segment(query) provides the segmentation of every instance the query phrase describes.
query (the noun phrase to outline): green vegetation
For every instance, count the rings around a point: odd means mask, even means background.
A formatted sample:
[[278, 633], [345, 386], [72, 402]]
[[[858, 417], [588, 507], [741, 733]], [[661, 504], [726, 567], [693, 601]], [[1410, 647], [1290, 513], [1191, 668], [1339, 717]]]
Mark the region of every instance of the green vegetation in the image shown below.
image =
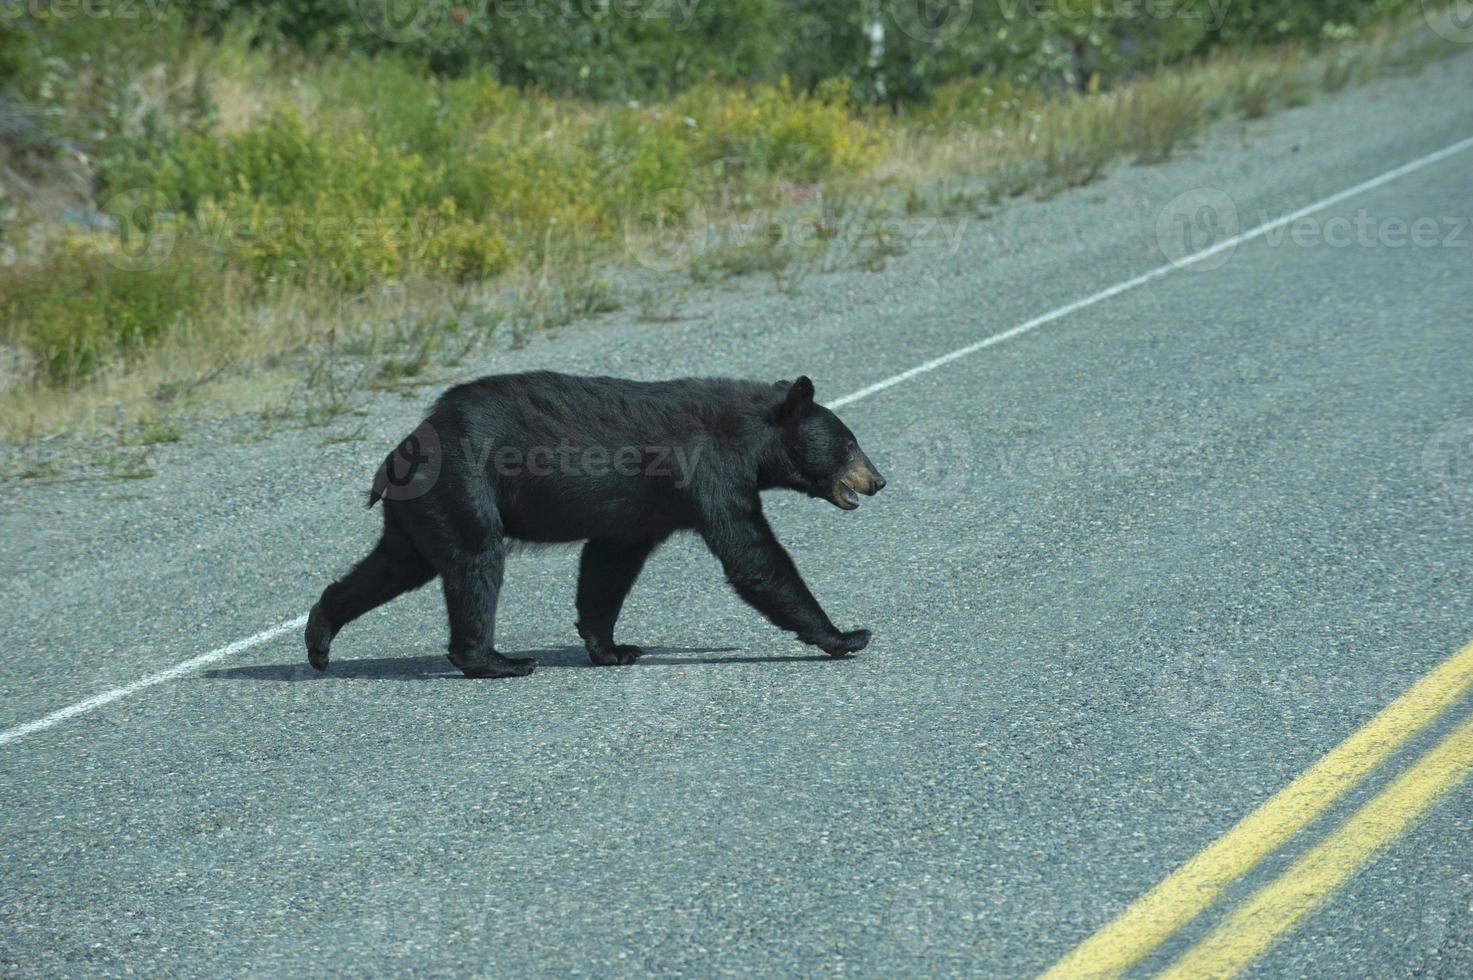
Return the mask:
[[[254, 35], [316, 52], [402, 54], [444, 75], [463, 75], [489, 68], [508, 85], [608, 100], [663, 99], [701, 81], [740, 84], [786, 77], [805, 90], [827, 79], [841, 79], [861, 101], [913, 103], [948, 81], [985, 75], [1019, 85], [1082, 87], [1096, 73], [1106, 84], [1225, 46], [1259, 45], [1347, 36], [1411, 5], [1402, 0], [1159, 0], [1152, 2], [1089, 0], [1002, 0], [996, 3], [860, 3], [849, 0], [428, 0], [192, 0], [187, 6], [193, 24], [221, 37], [248, 15]], [[875, 45], [875, 26], [883, 32], [883, 43]]]
[[[0, 434], [14, 438], [70, 427], [105, 404], [156, 434], [176, 430], [159, 420], [209, 387], [213, 404], [269, 409], [289, 400], [313, 421], [347, 412], [353, 389], [409, 386], [498, 333], [512, 341], [621, 304], [603, 267], [633, 257], [655, 268], [681, 267], [699, 281], [766, 273], [786, 292], [822, 267], [852, 195], [896, 197], [906, 210], [984, 211], [1007, 197], [1087, 184], [1121, 156], [1145, 164], [1167, 159], [1214, 117], [1255, 117], [1419, 56], [1393, 14], [1421, 5], [1387, 0], [1175, 4], [1172, 17], [1096, 17], [1082, 1], [976, 7], [965, 26], [885, 20], [885, 44], [875, 45], [854, 3], [717, 0], [643, 8], [517, 0], [474, 9], [426, 0], [411, 24], [375, 22], [369, 0], [195, 1], [151, 24], [32, 14], [0, 22], [0, 144], [6, 159], [0, 241], [13, 260], [0, 274]], [[670, 234], [737, 221], [760, 232], [662, 265]], [[905, 246], [880, 225], [864, 229], [852, 262], [876, 269]], [[812, 240], [794, 244], [763, 224], [796, 208], [815, 210]], [[646, 286], [638, 305], [651, 319], [669, 318]]]

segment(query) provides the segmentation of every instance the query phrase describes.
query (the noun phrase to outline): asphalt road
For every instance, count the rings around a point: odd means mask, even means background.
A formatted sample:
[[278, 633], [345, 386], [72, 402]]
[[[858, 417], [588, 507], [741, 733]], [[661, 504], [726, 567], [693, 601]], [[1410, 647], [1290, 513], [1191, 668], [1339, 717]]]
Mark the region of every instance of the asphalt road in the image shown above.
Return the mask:
[[[534, 551], [511, 559], [498, 646], [541, 664], [527, 680], [466, 682], [444, 660], [443, 604], [431, 588], [387, 606], [341, 634], [326, 678], [307, 669], [297, 631], [0, 746], [0, 972], [8, 976], [135, 974], [690, 974], [1025, 975], [1042, 971], [1356, 730], [1398, 694], [1473, 638], [1473, 148], [1317, 212], [1299, 236], [1262, 237], [861, 399], [840, 410], [891, 484], [852, 515], [807, 499], [772, 497], [772, 521], [837, 624], [876, 632], [862, 656], [836, 663], [780, 635], [732, 597], [697, 541], [674, 542], [655, 557], [621, 618], [621, 638], [653, 649], [636, 667], [591, 669], [571, 627], [576, 551]], [[485, 370], [549, 367], [654, 377], [691, 373], [813, 377], [830, 400], [1161, 265], [1184, 213], [1200, 247], [1231, 218], [1247, 229], [1473, 135], [1472, 56], [1217, 135], [1168, 167], [1122, 168], [1103, 183], [962, 227], [957, 249], [918, 245], [883, 273], [815, 276], [794, 300], [753, 281], [688, 303], [682, 323], [639, 323], [633, 313], [489, 359]], [[359, 497], [385, 447], [415, 423], [424, 402], [385, 396], [359, 421], [364, 439], [338, 443], [311, 429], [250, 440], [223, 423], [160, 451], [158, 478], [140, 483], [10, 487], [0, 524], [5, 650], [0, 676], [0, 727], [10, 729], [297, 616], [377, 532]], [[1473, 972], [1473, 790], [1460, 783], [1249, 969], [1261, 976], [1466, 976]], [[1269, 880], [1470, 712], [1462, 701], [1229, 892], [1228, 906]], [[1222, 919], [1215, 908], [1142, 961], [1142, 972], [1164, 966]], [[1406, 241], [1395, 221], [1436, 223], [1436, 243]]]

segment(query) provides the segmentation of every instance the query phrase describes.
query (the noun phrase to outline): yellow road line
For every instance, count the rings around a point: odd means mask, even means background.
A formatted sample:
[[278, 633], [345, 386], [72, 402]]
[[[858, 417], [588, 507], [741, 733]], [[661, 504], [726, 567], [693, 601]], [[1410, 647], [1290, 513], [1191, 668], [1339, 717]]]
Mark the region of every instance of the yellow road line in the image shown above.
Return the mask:
[[1472, 642], [1421, 679], [1309, 769], [1062, 958], [1042, 976], [1048, 980], [1119, 975], [1208, 907], [1227, 887], [1310, 822], [1473, 686], [1473, 646]]
[[1465, 778], [1473, 766], [1473, 718], [1469, 718], [1345, 822], [1341, 827], [1296, 861], [1281, 876], [1258, 891], [1159, 976], [1170, 979], [1231, 977], [1254, 960], [1303, 918], [1317, 909], [1340, 887], [1367, 864], [1379, 850], [1400, 835], [1420, 815]]

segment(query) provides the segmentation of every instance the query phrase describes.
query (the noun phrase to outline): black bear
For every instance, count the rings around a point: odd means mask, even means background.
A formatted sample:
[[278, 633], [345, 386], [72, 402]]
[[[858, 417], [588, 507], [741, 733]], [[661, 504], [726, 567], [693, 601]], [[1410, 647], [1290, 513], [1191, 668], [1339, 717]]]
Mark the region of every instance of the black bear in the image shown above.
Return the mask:
[[839, 417], [816, 402], [809, 377], [772, 384], [725, 379], [685, 379], [651, 383], [533, 372], [491, 376], [452, 388], [439, 399], [424, 423], [391, 453], [376, 473], [368, 505], [384, 500], [384, 532], [375, 549], [347, 575], [327, 587], [311, 611], [305, 635], [309, 661], [319, 671], [327, 669], [331, 640], [344, 625], [391, 599], [441, 576], [450, 625], [449, 659], [468, 677], [522, 676], [534, 671], [534, 660], [503, 657], [494, 647], [495, 616], [508, 539], [530, 542], [584, 542], [577, 587], [577, 628], [595, 665], [630, 664], [642, 651], [614, 642], [614, 626], [626, 596], [650, 553], [674, 531], [696, 530], [715, 554], [738, 595], [779, 627], [839, 658], [865, 648], [870, 632], [838, 630], [809, 590], [764, 517], [759, 492], [773, 488], [795, 489], [849, 511], [886, 483]]

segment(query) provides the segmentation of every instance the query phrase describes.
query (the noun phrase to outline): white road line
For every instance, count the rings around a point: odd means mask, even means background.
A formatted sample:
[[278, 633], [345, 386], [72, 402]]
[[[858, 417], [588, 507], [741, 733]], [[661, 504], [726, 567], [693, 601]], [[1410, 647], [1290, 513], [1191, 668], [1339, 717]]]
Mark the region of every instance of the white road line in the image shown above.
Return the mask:
[[270, 641], [288, 632], [304, 628], [308, 617], [303, 615], [293, 620], [285, 622], [185, 661], [124, 686], [108, 690], [92, 697], [57, 710], [43, 717], [0, 733], [0, 744], [4, 744], [40, 730], [52, 727], [75, 716], [89, 712], [153, 686], [187, 675], [201, 667]]
[[1273, 220], [1199, 251], [1060, 307], [1014, 327], [937, 357], [827, 403], [827, 407], [834, 409], [847, 405], [994, 345], [1021, 335], [1073, 313], [1133, 289], [1285, 226], [1305, 217], [1422, 169], [1473, 146], [1473, 137], [1470, 137]]
[[[1427, 155], [1178, 260], [1106, 288], [1003, 331], [930, 360], [827, 403], [832, 409], [853, 403], [999, 343], [1021, 335], [1150, 282], [1328, 208], [1347, 199], [1379, 187], [1473, 147], [1473, 136]], [[0, 733], [0, 745], [48, 728], [148, 688], [184, 676], [201, 667], [268, 642], [284, 634], [305, 627], [305, 615], [211, 651], [122, 687], [112, 689]]]

